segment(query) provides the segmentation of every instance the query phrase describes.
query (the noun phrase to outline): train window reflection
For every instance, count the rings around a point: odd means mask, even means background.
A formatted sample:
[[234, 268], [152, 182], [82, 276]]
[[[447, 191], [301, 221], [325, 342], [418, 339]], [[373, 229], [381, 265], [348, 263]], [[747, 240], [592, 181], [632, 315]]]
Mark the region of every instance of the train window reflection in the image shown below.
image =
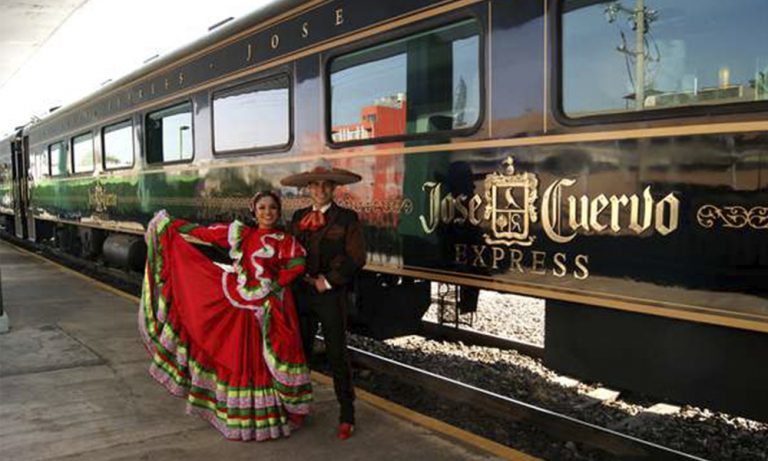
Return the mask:
[[290, 140], [290, 113], [289, 78], [284, 75], [233, 89], [215, 93], [213, 97], [213, 121], [214, 149], [217, 153], [242, 150], [286, 146]]
[[33, 180], [50, 176], [48, 156], [48, 150], [43, 148], [39, 148], [31, 154], [31, 169], [30, 173], [32, 180]]
[[48, 150], [50, 162], [50, 176], [66, 176], [69, 172], [69, 159], [67, 145], [65, 141], [61, 141], [56, 143], [49, 145]]
[[480, 116], [480, 28], [476, 20], [467, 20], [338, 57], [330, 64], [331, 118], [331, 138], [333, 142], [340, 142], [457, 130], [477, 126]]
[[146, 150], [148, 163], [162, 163], [182, 161], [191, 159], [193, 155], [192, 114], [192, 102], [188, 102], [151, 113], [146, 116]]
[[744, 103], [768, 99], [768, 52], [764, 44], [768, 41], [768, 30], [764, 25], [768, 12], [768, 2], [761, 0], [638, 0], [601, 1], [565, 0], [563, 4], [562, 29], [562, 109], [570, 118], [611, 113], [660, 109], [675, 107]]
[[82, 135], [74, 137], [72, 141], [73, 155], [73, 172], [76, 173], [92, 172], [94, 169], [94, 160], [93, 137], [91, 133], [87, 133]]
[[114, 125], [108, 126], [103, 129], [103, 138], [104, 168], [109, 169], [129, 168], [134, 165], [133, 123], [129, 120]]
[[13, 177], [12, 158], [10, 154], [10, 148], [9, 143], [2, 143], [0, 146], [0, 209], [4, 208], [11, 208], [11, 185], [13, 181]]

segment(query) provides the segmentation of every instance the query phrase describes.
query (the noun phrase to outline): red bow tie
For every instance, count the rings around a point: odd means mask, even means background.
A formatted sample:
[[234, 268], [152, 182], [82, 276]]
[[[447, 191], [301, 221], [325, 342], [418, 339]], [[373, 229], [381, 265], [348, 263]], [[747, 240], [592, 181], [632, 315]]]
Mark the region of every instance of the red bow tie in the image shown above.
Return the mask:
[[299, 229], [302, 231], [314, 231], [319, 229], [323, 227], [326, 223], [325, 216], [321, 211], [317, 210], [313, 210], [305, 215], [299, 223]]

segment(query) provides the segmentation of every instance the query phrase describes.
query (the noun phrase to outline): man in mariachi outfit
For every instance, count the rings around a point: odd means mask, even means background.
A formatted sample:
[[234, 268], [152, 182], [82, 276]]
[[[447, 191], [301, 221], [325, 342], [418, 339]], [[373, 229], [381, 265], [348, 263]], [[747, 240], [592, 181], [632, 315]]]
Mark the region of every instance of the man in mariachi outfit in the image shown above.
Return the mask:
[[312, 203], [310, 207], [297, 210], [293, 216], [290, 229], [307, 250], [306, 274], [303, 280], [294, 284], [303, 345], [307, 361], [311, 360], [313, 345], [319, 322], [322, 327], [327, 356], [332, 370], [335, 394], [340, 405], [340, 422], [337, 435], [342, 440], [349, 438], [354, 430], [354, 394], [349, 356], [346, 344], [346, 324], [348, 293], [355, 274], [363, 267], [366, 261], [365, 244], [361, 225], [355, 211], [338, 206], [334, 201], [335, 186], [350, 184], [361, 180], [360, 176], [349, 171], [330, 167], [326, 162], [309, 171], [286, 177], [280, 182], [285, 186], [304, 187], [308, 189]]

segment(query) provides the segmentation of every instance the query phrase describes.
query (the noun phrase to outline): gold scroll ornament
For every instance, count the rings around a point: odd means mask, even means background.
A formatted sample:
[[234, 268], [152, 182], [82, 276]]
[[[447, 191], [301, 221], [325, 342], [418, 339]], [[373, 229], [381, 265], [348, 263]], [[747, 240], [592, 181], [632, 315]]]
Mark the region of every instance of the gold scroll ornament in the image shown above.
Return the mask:
[[739, 229], [747, 227], [758, 230], [763, 230], [768, 229], [768, 207], [762, 206], [758, 206], [747, 209], [746, 207], [737, 205], [718, 207], [714, 205], [707, 204], [700, 207], [697, 213], [697, 222], [703, 227], [709, 229], [714, 227], [717, 223], [722, 222], [722, 227], [726, 228]]

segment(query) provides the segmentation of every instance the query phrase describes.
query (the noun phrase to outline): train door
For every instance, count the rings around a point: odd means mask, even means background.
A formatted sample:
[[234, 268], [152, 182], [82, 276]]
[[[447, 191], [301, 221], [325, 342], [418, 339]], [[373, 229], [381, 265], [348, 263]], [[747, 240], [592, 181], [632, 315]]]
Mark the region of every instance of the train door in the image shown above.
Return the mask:
[[28, 202], [27, 198], [28, 194], [28, 186], [27, 182], [28, 174], [28, 136], [23, 136], [20, 131], [13, 141], [11, 147], [12, 155], [14, 195], [16, 199], [14, 202], [15, 232], [17, 237], [22, 238], [27, 238], [27, 215], [26, 211]]

